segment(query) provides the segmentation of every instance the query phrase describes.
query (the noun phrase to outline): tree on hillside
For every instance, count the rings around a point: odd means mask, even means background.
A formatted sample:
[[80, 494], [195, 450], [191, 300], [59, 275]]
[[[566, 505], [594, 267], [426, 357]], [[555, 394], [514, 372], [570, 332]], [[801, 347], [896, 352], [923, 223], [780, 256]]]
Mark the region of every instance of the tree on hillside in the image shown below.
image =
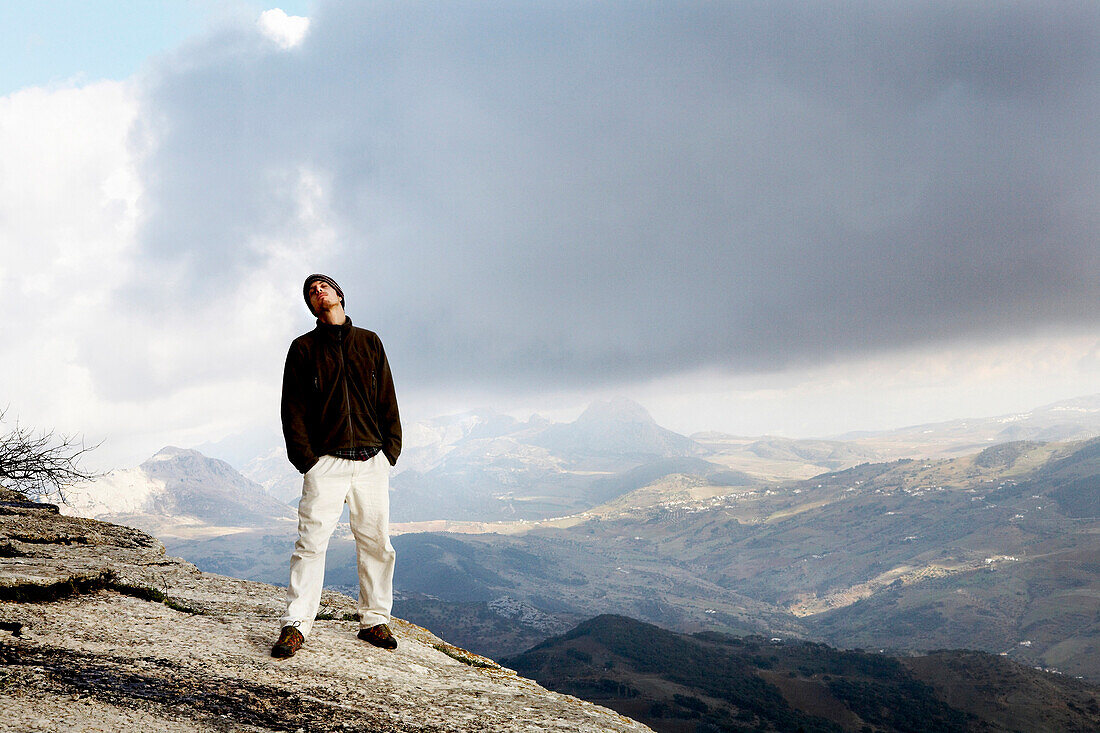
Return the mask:
[[[27, 496], [36, 498], [55, 497], [65, 502], [65, 493], [68, 488], [78, 483], [96, 478], [98, 474], [81, 469], [78, 463], [82, 457], [97, 446], [85, 446], [83, 439], [73, 435], [56, 435], [52, 430], [37, 433], [16, 423], [13, 428], [0, 436], [0, 486], [17, 491]], [[6, 415], [6, 410], [0, 412], [0, 424]]]

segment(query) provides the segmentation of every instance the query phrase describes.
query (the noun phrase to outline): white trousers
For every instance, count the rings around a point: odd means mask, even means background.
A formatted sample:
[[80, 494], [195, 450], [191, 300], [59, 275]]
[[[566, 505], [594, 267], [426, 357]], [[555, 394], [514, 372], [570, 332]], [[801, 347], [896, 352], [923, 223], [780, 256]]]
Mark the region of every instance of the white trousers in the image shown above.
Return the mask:
[[280, 620], [280, 627], [295, 623], [302, 635], [308, 637], [320, 604], [327, 548], [346, 501], [349, 508], [351, 529], [356, 542], [359, 589], [358, 607], [361, 629], [390, 621], [395, 552], [389, 540], [389, 462], [381, 452], [367, 461], [354, 461], [325, 455], [304, 475], [302, 496], [299, 506], [298, 539], [291, 559], [286, 611]]

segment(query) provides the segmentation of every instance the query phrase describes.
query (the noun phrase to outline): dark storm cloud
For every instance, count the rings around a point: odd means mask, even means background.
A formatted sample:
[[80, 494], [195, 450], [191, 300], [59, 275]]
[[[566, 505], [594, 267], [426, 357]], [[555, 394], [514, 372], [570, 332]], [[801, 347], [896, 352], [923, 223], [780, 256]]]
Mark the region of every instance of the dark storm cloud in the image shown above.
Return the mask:
[[161, 273], [189, 298], [235, 282], [270, 255], [251, 241], [300, 234], [295, 202], [300, 170], [312, 171], [324, 184], [341, 245], [315, 267], [332, 271], [344, 285], [352, 318], [381, 332], [407, 380], [551, 388], [658, 375], [696, 367], [767, 368], [916, 343], [1096, 322], [1100, 79], [1100, 7], [1092, 3], [1013, 4], [483, 3], [322, 4], [302, 47], [282, 53], [249, 29], [208, 39], [167, 61], [149, 81], [145, 102], [152, 145], [145, 168], [149, 214], [142, 233], [143, 273]]

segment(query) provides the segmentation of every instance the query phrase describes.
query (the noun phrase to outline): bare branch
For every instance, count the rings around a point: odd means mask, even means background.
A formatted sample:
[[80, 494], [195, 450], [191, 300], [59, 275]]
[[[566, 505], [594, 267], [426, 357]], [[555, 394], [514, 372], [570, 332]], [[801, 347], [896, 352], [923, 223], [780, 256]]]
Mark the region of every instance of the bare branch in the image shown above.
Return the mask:
[[[6, 488], [13, 489], [30, 497], [44, 498], [55, 497], [66, 503], [66, 490], [76, 484], [94, 479], [101, 475], [81, 469], [78, 464], [85, 454], [95, 449], [98, 445], [86, 446], [83, 440], [75, 435], [55, 435], [53, 431], [35, 432], [16, 423], [14, 427], [0, 437], [0, 480]], [[0, 424], [6, 413], [0, 410]]]

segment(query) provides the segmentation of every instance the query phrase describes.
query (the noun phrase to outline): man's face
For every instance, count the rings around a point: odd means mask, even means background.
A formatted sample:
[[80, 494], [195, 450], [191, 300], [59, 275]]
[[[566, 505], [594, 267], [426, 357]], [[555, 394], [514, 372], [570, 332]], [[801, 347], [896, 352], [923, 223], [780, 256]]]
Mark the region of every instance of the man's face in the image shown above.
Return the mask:
[[323, 310], [333, 307], [340, 303], [340, 298], [334, 289], [326, 282], [322, 280], [314, 280], [310, 285], [308, 290], [310, 303], [312, 309], [315, 313], [319, 313]]

